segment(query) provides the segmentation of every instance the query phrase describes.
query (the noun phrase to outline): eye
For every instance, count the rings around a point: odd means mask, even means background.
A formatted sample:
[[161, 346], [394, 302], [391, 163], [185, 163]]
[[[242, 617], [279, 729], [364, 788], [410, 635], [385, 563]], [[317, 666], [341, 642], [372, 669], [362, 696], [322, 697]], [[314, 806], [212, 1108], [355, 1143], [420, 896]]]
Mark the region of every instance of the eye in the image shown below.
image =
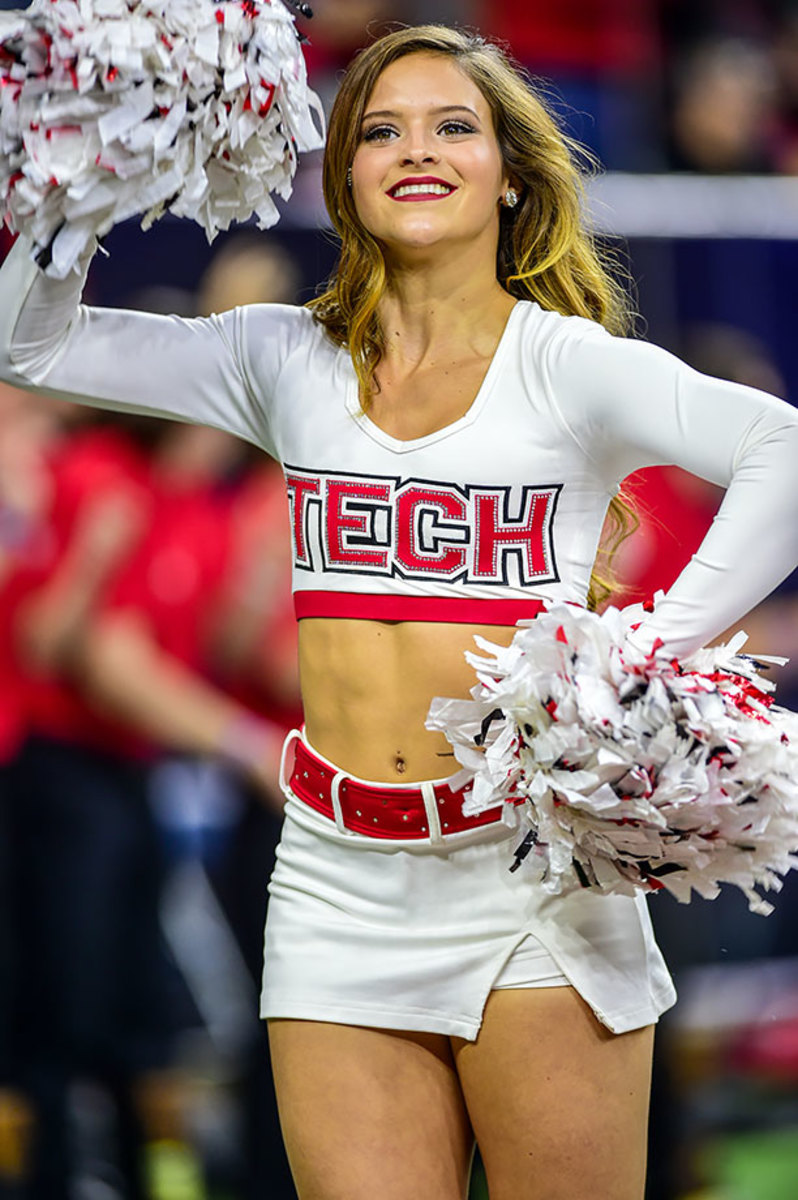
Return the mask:
[[363, 141], [370, 142], [375, 142], [386, 141], [397, 132], [393, 127], [386, 125], [374, 126], [364, 131], [363, 136]]
[[439, 133], [459, 135], [473, 133], [477, 132], [475, 127], [467, 121], [460, 119], [450, 119], [440, 126]]

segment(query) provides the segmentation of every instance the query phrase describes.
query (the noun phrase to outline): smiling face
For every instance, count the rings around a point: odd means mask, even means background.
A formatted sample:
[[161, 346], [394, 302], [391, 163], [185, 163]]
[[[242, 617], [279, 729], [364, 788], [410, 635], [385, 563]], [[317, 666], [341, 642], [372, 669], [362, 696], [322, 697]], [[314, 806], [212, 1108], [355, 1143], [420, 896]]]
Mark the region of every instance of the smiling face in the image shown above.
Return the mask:
[[362, 225], [398, 259], [446, 244], [468, 242], [495, 257], [499, 233], [499, 202], [508, 182], [488, 103], [475, 83], [446, 55], [422, 52], [410, 54], [391, 63], [380, 75], [365, 106], [360, 139], [352, 163], [352, 194]]

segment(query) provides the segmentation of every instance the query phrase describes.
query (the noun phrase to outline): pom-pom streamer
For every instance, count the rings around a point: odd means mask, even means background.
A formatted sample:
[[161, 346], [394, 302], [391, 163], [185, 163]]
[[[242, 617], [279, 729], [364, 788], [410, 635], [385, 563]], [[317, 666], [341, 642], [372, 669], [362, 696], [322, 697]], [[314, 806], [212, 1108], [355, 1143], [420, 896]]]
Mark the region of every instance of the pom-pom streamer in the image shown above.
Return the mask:
[[522, 622], [508, 648], [476, 638], [483, 655], [467, 654], [479, 680], [470, 700], [434, 699], [427, 728], [444, 731], [463, 770], [451, 781], [456, 787], [472, 781], [463, 811], [474, 814], [502, 802], [517, 809], [523, 831], [511, 869], [527, 869], [553, 894], [580, 886], [625, 893], [666, 889], [683, 902], [695, 891], [710, 899], [724, 882], [742, 889], [752, 910], [764, 914], [773, 909], [754, 888], [779, 890], [782, 876], [798, 863], [798, 715], [773, 705], [773, 685], [759, 671], [782, 658], [754, 658], [738, 653], [746, 639], [741, 633], [727, 645], [703, 649], [679, 661], [666, 659], [657, 647], [648, 653], [634, 646], [634, 632], [643, 617], [642, 607], [607, 610], [600, 616], [573, 605], [555, 604], [532, 621]]
[[319, 99], [308, 87], [300, 42], [290, 10], [277, 0], [35, 0], [27, 11], [0, 13], [0, 203], [7, 225], [32, 237], [40, 264], [55, 278], [64, 278], [87, 247], [121, 221], [140, 214], [145, 229], [166, 212], [198, 221], [211, 241], [219, 230], [255, 215], [261, 229], [273, 225], [279, 216], [271, 194], [289, 197], [299, 152], [318, 148], [323, 142], [323, 116]]

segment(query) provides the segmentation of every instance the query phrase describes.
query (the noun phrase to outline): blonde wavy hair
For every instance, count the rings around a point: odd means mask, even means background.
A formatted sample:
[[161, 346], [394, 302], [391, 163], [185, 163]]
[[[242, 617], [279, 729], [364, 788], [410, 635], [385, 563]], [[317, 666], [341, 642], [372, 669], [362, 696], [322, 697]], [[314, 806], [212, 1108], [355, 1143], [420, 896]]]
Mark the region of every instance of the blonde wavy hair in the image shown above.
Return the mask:
[[[585, 152], [562, 132], [543, 99], [530, 80], [499, 46], [480, 37], [440, 25], [425, 25], [398, 29], [377, 40], [358, 54], [344, 76], [330, 117], [323, 173], [324, 198], [341, 246], [337, 265], [324, 292], [308, 304], [335, 344], [348, 347], [358, 379], [362, 407], [366, 410], [375, 387], [375, 373], [385, 348], [378, 310], [389, 281], [382, 247], [360, 221], [346, 177], [360, 140], [363, 112], [378, 78], [388, 65], [412, 53], [430, 53], [449, 56], [479, 89], [490, 107], [494, 128], [507, 173], [522, 194], [516, 209], [501, 208], [496, 278], [516, 298], [536, 301], [546, 310], [595, 319], [613, 333], [625, 333], [631, 329], [632, 315], [627, 292], [618, 280], [618, 262], [608, 250], [597, 245], [583, 218], [584, 176], [593, 163]], [[594, 607], [611, 592], [610, 561], [619, 544], [637, 524], [631, 507], [618, 495], [611, 502], [588, 600]]]

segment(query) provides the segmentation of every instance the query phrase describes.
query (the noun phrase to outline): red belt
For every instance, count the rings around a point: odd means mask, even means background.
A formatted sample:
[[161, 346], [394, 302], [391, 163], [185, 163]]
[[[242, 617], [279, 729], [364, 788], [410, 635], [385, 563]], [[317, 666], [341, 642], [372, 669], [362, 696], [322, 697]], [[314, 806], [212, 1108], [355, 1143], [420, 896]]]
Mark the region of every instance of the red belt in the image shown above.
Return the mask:
[[[295, 763], [289, 782], [291, 792], [315, 810], [351, 831], [379, 838], [408, 839], [436, 838], [435, 815], [442, 835], [473, 829], [500, 821], [503, 807], [498, 805], [475, 816], [464, 816], [461, 811], [466, 789], [452, 790], [446, 783], [400, 786], [369, 783], [350, 777], [313, 753], [297, 735]], [[428, 810], [431, 806], [433, 813], [432, 820]]]

